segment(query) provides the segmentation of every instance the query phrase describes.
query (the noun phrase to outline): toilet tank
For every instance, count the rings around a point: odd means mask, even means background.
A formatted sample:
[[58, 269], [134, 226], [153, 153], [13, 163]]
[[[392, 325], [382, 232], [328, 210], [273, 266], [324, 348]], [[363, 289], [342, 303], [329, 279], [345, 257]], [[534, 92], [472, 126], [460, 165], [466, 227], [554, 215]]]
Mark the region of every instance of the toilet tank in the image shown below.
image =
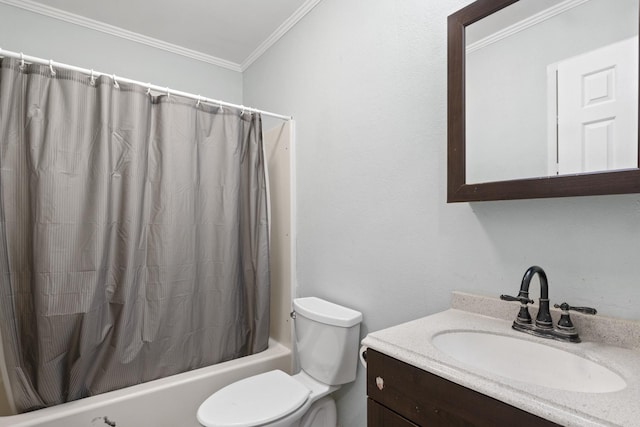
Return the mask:
[[320, 382], [330, 385], [339, 385], [351, 382], [355, 380], [358, 358], [359, 332], [362, 313], [315, 297], [307, 297], [294, 299], [296, 345], [302, 370]]

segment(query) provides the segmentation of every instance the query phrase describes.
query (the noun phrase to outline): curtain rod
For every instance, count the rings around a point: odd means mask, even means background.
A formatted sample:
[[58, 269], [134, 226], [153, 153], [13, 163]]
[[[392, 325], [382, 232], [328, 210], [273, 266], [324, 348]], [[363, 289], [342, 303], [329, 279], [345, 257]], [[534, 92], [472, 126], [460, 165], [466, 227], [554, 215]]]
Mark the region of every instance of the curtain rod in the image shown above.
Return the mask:
[[118, 77], [114, 74], [110, 75], [105, 73], [56, 62], [15, 52], [4, 50], [0, 48], [0, 57], [6, 57], [18, 59], [24, 62], [46, 65], [50, 67], [55, 76], [55, 68], [71, 70], [85, 74], [95, 78], [102, 76], [106, 76], [114, 80], [115, 85], [120, 82], [141, 86], [154, 91], [164, 93], [168, 95], [175, 95], [196, 100], [199, 103], [206, 103], [238, 109], [243, 111], [256, 113], [288, 121], [293, 119], [292, 117], [265, 111], [253, 108], [204, 97], [197, 95], [151, 84], [141, 82], [126, 78]]

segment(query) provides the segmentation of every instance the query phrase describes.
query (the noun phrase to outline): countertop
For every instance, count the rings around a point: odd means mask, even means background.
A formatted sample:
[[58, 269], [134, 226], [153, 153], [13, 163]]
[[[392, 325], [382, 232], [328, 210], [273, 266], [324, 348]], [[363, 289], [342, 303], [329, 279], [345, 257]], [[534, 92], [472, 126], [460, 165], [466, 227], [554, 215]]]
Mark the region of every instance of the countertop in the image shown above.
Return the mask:
[[[532, 336], [512, 329], [511, 325], [520, 305], [487, 298], [454, 292], [452, 308], [436, 314], [368, 334], [362, 341], [363, 345], [464, 386], [559, 424], [570, 427], [590, 427], [603, 426], [640, 427], [640, 350], [636, 347], [640, 342], [635, 340], [640, 332], [640, 322], [606, 318], [573, 321], [584, 326], [584, 335], [579, 327], [583, 342], [578, 344], [561, 342]], [[565, 350], [597, 362], [622, 376], [627, 381], [627, 387], [621, 391], [606, 393], [588, 393], [559, 390], [517, 381], [464, 365], [436, 348], [431, 343], [433, 337], [443, 331], [484, 331], [534, 341]], [[624, 331], [619, 336], [613, 334], [607, 339], [591, 341], [584, 338], [598, 338], [598, 331], [607, 330], [612, 324]], [[505, 313], [509, 313], [511, 320], [504, 319]], [[572, 314], [572, 318], [582, 318]]]

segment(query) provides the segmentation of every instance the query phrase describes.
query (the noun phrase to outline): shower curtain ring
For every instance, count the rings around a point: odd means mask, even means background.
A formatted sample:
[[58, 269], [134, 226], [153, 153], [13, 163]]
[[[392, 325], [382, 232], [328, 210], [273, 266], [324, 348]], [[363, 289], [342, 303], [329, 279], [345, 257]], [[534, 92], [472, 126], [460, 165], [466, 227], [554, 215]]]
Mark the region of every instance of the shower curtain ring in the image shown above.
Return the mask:
[[25, 64], [24, 55], [21, 51], [20, 56], [21, 60], [20, 69], [24, 69], [25, 68]]
[[116, 75], [114, 74], [113, 73], [112, 78], [114, 83], [114, 87], [118, 89], [120, 88], [119, 84], [118, 84]]
[[170, 91], [169, 87], [166, 87], [166, 90], [167, 98], [170, 99]]
[[49, 61], [49, 65], [50, 71], [52, 76], [56, 76], [56, 73], [53, 67], [53, 61], [51, 58]]
[[151, 83], [149, 83], [148, 82], [147, 87], [146, 95], [150, 95], [151, 93]]
[[201, 102], [201, 96], [199, 95], [198, 94], [197, 99], [196, 107], [199, 107]]
[[92, 69], [91, 68], [90, 84], [93, 86], [95, 86], [96, 83], [94, 70]]

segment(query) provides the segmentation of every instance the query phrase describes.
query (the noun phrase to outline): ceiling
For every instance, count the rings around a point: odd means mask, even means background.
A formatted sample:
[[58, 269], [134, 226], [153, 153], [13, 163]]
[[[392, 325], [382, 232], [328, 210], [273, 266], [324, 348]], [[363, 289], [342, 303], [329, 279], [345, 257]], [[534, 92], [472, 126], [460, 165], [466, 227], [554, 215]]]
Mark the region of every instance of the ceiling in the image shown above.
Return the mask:
[[232, 69], [242, 71], [316, 5], [321, 0], [107, 0], [0, 0], [2, 2], [101, 31], [147, 43], [159, 47]]

